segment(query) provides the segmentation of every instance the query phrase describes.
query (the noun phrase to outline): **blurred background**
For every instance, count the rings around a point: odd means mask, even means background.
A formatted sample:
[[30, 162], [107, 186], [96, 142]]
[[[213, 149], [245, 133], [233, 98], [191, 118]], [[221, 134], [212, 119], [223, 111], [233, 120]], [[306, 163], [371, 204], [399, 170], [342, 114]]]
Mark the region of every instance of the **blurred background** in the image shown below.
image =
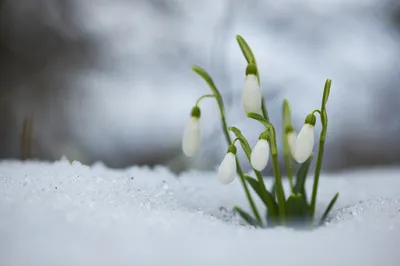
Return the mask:
[[189, 69], [192, 64], [200, 65], [210, 73], [225, 100], [228, 123], [241, 128], [251, 145], [255, 144], [262, 129], [256, 122], [245, 119], [240, 102], [246, 64], [235, 39], [236, 34], [242, 35], [253, 49], [259, 65], [263, 92], [271, 119], [281, 134], [281, 111], [283, 98], [287, 98], [291, 103], [294, 126], [299, 131], [308, 112], [319, 107], [325, 78], [333, 79], [328, 107], [329, 123], [324, 165], [324, 170], [333, 171], [359, 167], [400, 164], [400, 39], [400, 2], [396, 0], [246, 0], [201, 0], [0, 0], [0, 159], [21, 158], [27, 151], [22, 145], [28, 137], [31, 148], [26, 156], [42, 160], [58, 160], [63, 156], [89, 164], [100, 161], [110, 167], [126, 167], [136, 164], [156, 165], [163, 164], [178, 172], [190, 169], [215, 169], [226, 152], [226, 148], [215, 101], [208, 99], [202, 101], [203, 144], [195, 159], [186, 159], [181, 152], [181, 137], [191, 109], [198, 97], [209, 92], [207, 85]]

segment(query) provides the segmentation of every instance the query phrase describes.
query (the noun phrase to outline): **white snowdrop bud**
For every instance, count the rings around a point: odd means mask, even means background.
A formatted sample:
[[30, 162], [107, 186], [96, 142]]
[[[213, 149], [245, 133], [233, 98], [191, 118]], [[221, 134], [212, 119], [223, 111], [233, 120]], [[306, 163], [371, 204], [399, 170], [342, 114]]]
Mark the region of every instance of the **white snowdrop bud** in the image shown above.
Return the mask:
[[293, 158], [295, 158], [295, 154], [296, 146], [297, 135], [292, 126], [288, 126], [285, 130], [286, 130], [286, 136], [288, 144], [289, 149], [291, 154]]
[[198, 106], [194, 106], [192, 110], [190, 120], [188, 121], [184, 130], [182, 141], [182, 148], [183, 152], [186, 156], [191, 157], [196, 153], [200, 145], [201, 139], [200, 116], [201, 114], [200, 109]]
[[259, 113], [261, 109], [262, 101], [262, 92], [258, 81], [257, 74], [257, 67], [253, 64], [249, 64], [246, 70], [246, 78], [242, 94], [242, 106], [245, 113], [253, 112], [255, 113]]
[[236, 147], [232, 144], [228, 149], [228, 150], [225, 156], [220, 165], [218, 173], [219, 179], [222, 184], [227, 184], [232, 182], [235, 178], [236, 173], [237, 169], [236, 160]]
[[313, 148], [314, 144], [314, 126], [307, 124], [306, 123], [300, 131], [297, 137], [296, 144], [295, 159], [298, 163], [302, 163], [306, 161], [310, 156], [312, 153]]
[[311, 155], [313, 150], [314, 142], [314, 128], [316, 120], [315, 116], [313, 114], [309, 114], [306, 118], [305, 123], [303, 127], [300, 131], [297, 137], [293, 137], [292, 133], [288, 133], [288, 139], [289, 147], [291, 147], [292, 155], [298, 163], [302, 163], [306, 161]]
[[251, 153], [251, 164], [254, 169], [258, 171], [262, 171], [266, 166], [268, 162], [269, 158], [270, 148], [269, 144], [267, 140], [268, 134], [268, 132], [263, 132], [260, 136], [258, 141], [254, 147]]

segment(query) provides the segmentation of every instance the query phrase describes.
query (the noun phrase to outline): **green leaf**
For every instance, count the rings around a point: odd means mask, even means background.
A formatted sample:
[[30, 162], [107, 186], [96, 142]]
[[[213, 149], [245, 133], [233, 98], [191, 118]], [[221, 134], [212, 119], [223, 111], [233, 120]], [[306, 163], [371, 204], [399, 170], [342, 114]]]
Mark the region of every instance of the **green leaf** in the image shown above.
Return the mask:
[[220, 93], [216, 87], [213, 80], [207, 72], [202, 68], [196, 65], [195, 65], [191, 67], [192, 70], [201, 77], [203, 78], [210, 88], [216, 97], [216, 99], [221, 106], [222, 108], [223, 106], [222, 97]]
[[288, 100], [284, 99], [282, 108], [283, 124], [283, 146], [284, 160], [288, 178], [290, 183], [290, 187], [293, 193], [294, 192], [293, 177], [292, 167], [291, 163], [291, 159], [290, 148], [288, 143], [287, 134], [286, 128], [292, 124], [291, 119], [291, 112]]
[[274, 217], [277, 215], [278, 211], [278, 207], [276, 202], [274, 198], [271, 193], [267, 191], [265, 187], [264, 187], [255, 179], [245, 174], [244, 176], [246, 180], [257, 194], [263, 202], [268, 210], [269, 215]]
[[[255, 170], [254, 170], [260, 182], [253, 178], [248, 175], [244, 175], [245, 178], [252, 187], [257, 194], [264, 203], [268, 210], [269, 210], [269, 214], [272, 216], [276, 216], [277, 212], [277, 206], [275, 202], [274, 198], [267, 190], [263, 182], [261, 173]], [[241, 145], [247, 156], [249, 161], [251, 160], [251, 150], [250, 146], [245, 138], [242, 134], [240, 130], [235, 127], [231, 127], [227, 129], [231, 131], [236, 135], [236, 137], [240, 139]]]
[[325, 106], [328, 100], [328, 99], [330, 92], [331, 85], [332, 81], [331, 79], [326, 79], [325, 86], [324, 85], [323, 100], [323, 106]]
[[309, 214], [309, 207], [302, 194], [298, 193], [299, 194], [291, 194], [287, 200], [285, 206], [286, 204], [286, 214], [288, 224], [293, 225], [300, 225], [304, 223], [308, 220]]
[[228, 130], [232, 131], [235, 135], [236, 137], [240, 139], [240, 142], [243, 149], [245, 153], [249, 160], [250, 160], [251, 154], [251, 148], [248, 142], [245, 137], [244, 137], [239, 129], [235, 127], [229, 127]]
[[270, 133], [270, 141], [269, 139], [270, 146], [270, 150], [272, 155], [273, 167], [277, 187], [276, 192], [278, 200], [279, 215], [283, 224], [285, 223], [285, 194], [284, 189], [282, 183], [281, 176], [279, 172], [278, 155], [277, 147], [276, 142], [275, 128], [273, 126], [270, 122], [260, 115], [256, 113], [251, 112], [247, 113], [247, 117], [257, 120], [262, 123], [265, 127]]
[[282, 111], [283, 115], [283, 119], [284, 129], [287, 125], [291, 125], [292, 124], [291, 119], [291, 112], [289, 103], [287, 99], [285, 99], [284, 98]]
[[252, 51], [247, 43], [244, 39], [244, 38], [239, 35], [237, 35], [236, 38], [242, 52], [248, 64], [252, 63], [256, 64], [256, 60], [254, 55]]
[[294, 193], [296, 194], [301, 193], [306, 201], [307, 201], [307, 198], [305, 188], [305, 183], [309, 169], [311, 163], [313, 158], [312, 154], [300, 167], [297, 173], [296, 182], [294, 188]]
[[318, 224], [322, 225], [325, 221], [329, 214], [329, 213], [333, 207], [337, 200], [339, 195], [339, 193], [336, 193], [335, 195], [327, 207], [327, 208], [324, 213], [321, 219], [320, 218], [320, 223]]
[[271, 187], [271, 193], [275, 199], [276, 195], [276, 183], [275, 181]]
[[269, 117], [268, 112], [265, 105], [265, 97], [262, 97], [262, 104], [261, 108], [264, 118], [268, 121], [269, 121]]
[[250, 112], [251, 113], [247, 113], [247, 117], [254, 119], [258, 121], [263, 124], [266, 128], [271, 128], [272, 126], [270, 122], [262, 116], [256, 113]]
[[259, 182], [257, 180], [246, 174], [245, 173], [244, 177], [248, 182], [256, 193], [260, 196], [261, 199], [263, 199], [263, 198], [260, 187]]
[[259, 223], [258, 223], [256, 219], [255, 219], [249, 214], [238, 207], [236, 206], [233, 207], [234, 211], [235, 211], [249, 224], [253, 226], [260, 227], [261, 227]]

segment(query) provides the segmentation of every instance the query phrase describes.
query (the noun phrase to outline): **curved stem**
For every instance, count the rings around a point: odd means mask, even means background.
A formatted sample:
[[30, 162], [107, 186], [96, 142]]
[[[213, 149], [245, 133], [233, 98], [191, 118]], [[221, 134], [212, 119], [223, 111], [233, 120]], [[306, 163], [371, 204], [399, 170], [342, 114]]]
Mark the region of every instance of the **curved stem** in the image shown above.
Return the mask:
[[204, 99], [205, 98], [213, 98], [216, 96], [213, 94], [205, 94], [207, 95], [202, 95], [196, 102], [196, 106], [199, 105], [200, 101]]
[[312, 114], [317, 113], [321, 116], [321, 111], [317, 109], [316, 109], [312, 111]]
[[242, 140], [238, 137], [237, 137], [233, 140], [232, 144], [234, 145], [236, 141], [242, 142]]

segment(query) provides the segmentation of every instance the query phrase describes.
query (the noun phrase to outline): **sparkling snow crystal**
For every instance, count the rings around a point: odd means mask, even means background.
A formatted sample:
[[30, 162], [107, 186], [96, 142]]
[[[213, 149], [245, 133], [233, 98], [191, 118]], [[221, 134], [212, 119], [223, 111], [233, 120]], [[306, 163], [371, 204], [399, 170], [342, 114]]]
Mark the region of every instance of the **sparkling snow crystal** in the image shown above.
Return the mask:
[[[321, 179], [320, 198], [321, 211], [337, 190], [341, 195], [327, 225], [312, 231], [297, 231], [285, 228], [267, 229], [256, 229], [241, 225], [241, 221], [229, 211], [234, 204], [249, 210], [238, 178], [229, 187], [219, 183], [216, 172], [190, 172], [177, 176], [161, 166], [151, 169], [144, 167], [134, 167], [123, 170], [111, 170], [99, 164], [90, 167], [62, 160], [54, 163], [5, 161], [0, 163], [0, 265], [5, 266], [59, 266], [154, 265], [167, 266], [215, 265], [222, 266], [248, 265], [323, 266], [329, 265], [352, 266], [400, 265], [400, 186], [399, 169], [362, 171], [325, 176]], [[313, 184], [308, 179], [308, 188]]]

